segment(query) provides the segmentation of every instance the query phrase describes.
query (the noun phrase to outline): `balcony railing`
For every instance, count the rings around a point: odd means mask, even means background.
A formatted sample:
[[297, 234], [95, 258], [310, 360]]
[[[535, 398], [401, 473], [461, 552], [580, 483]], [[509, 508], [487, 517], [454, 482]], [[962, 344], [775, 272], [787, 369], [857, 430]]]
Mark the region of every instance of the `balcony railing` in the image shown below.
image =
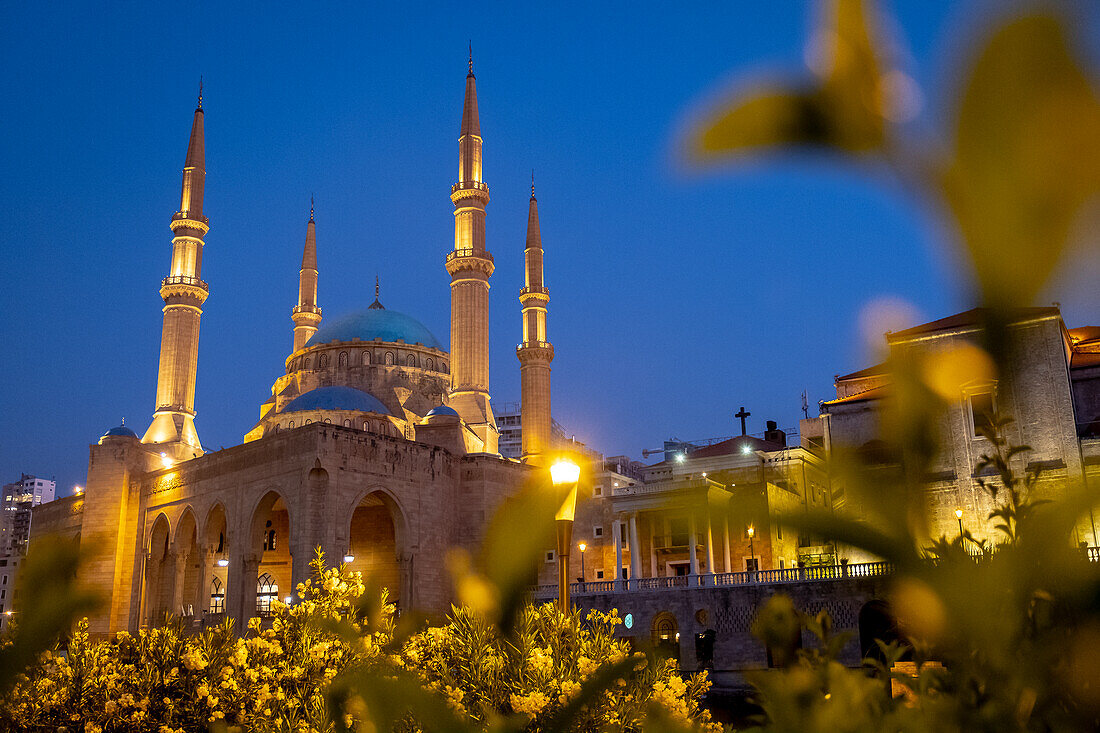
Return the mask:
[[[644, 591], [679, 590], [697, 588], [743, 586], [757, 586], [809, 582], [835, 581], [847, 578], [865, 578], [891, 575], [894, 571], [893, 564], [886, 562], [867, 563], [724, 573], [613, 580], [605, 580], [571, 583], [570, 588], [571, 595], [587, 595]], [[536, 598], [551, 598], [557, 596], [557, 584], [536, 586], [532, 595]]]
[[544, 295], [548, 295], [549, 291], [548, 287], [540, 286], [529, 286], [521, 289], [520, 293], [521, 297], [524, 295], [535, 293]]
[[454, 259], [464, 257], [476, 257], [482, 259], [486, 259], [491, 262], [494, 262], [494, 259], [488, 251], [480, 251], [472, 249], [458, 249], [448, 253], [446, 260], [448, 262]]
[[162, 286], [171, 285], [189, 285], [199, 287], [204, 289], [208, 289], [207, 283], [199, 278], [190, 276], [180, 275], [171, 275], [162, 279]]
[[452, 185], [452, 193], [453, 193], [459, 190], [480, 190], [488, 192], [488, 186], [484, 182], [478, 181], [462, 181]]

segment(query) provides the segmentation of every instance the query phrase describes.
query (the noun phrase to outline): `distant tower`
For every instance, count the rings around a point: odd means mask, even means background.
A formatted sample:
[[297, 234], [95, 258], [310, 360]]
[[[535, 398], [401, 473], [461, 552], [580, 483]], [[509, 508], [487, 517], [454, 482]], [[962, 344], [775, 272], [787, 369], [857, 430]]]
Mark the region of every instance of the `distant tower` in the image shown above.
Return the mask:
[[170, 227], [174, 234], [170, 275], [162, 280], [160, 291], [164, 304], [156, 405], [152, 423], [142, 439], [143, 443], [163, 444], [175, 459], [182, 460], [203, 454], [194, 423], [194, 404], [200, 319], [210, 289], [201, 278], [203, 238], [209, 229], [208, 220], [203, 214], [203, 197], [205, 173], [204, 138], [204, 113], [202, 107], [202, 90], [201, 85], [183, 171], [180, 210], [171, 218]]
[[522, 305], [523, 341], [517, 348], [517, 355], [521, 365], [521, 397], [522, 457], [526, 462], [538, 464], [545, 462], [552, 447], [550, 376], [554, 350], [547, 338], [546, 321], [549, 295], [543, 279], [543, 254], [536, 199], [532, 183], [525, 253], [525, 287], [521, 290], [519, 300]]
[[317, 293], [318, 277], [313, 200], [311, 196], [310, 218], [308, 222], [299, 281], [299, 291], [298, 304], [293, 308], [291, 317], [294, 324], [294, 341], [293, 348], [295, 352], [303, 348], [311, 336], [315, 333], [322, 318], [322, 311], [317, 305]]
[[489, 279], [494, 270], [494, 260], [485, 247], [485, 207], [489, 200], [488, 188], [482, 180], [482, 149], [475, 81], [471, 53], [459, 141], [460, 161], [458, 182], [452, 186], [451, 198], [454, 205], [455, 229], [454, 250], [447, 255], [446, 267], [451, 277], [451, 347], [452, 381], [448, 402], [481, 440], [485, 452], [498, 453], [498, 432], [491, 406], [488, 386], [489, 368], [489, 330], [488, 307]]

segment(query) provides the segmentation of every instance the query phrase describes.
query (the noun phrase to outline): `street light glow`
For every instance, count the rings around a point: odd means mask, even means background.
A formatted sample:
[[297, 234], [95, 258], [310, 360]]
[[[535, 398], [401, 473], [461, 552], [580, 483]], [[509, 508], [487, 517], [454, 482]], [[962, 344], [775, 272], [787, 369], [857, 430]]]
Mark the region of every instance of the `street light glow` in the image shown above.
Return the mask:
[[583, 542], [578, 543], [578, 547], [581, 553], [585, 553], [587, 545]]
[[354, 561], [355, 560], [355, 556], [349, 552], [349, 553], [344, 556], [343, 559], [344, 563], [350, 563]]
[[754, 537], [755, 532], [754, 527], [750, 525], [747, 529], [747, 534], [750, 539]]
[[217, 565], [221, 567], [227, 567], [229, 563], [228, 559], [226, 558], [221, 558], [217, 560]]
[[554, 486], [559, 486], [578, 483], [580, 472], [580, 467], [575, 463], [567, 459], [561, 459], [553, 464], [550, 469], [552, 479]]
[[954, 513], [957, 519], [961, 519], [963, 512], [961, 509], [956, 509]]

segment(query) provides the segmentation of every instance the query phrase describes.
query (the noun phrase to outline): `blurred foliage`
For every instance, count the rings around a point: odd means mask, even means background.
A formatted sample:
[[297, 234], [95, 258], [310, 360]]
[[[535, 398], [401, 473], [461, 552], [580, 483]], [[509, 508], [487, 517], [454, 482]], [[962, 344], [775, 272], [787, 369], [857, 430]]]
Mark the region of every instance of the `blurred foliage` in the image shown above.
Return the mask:
[[617, 614], [563, 615], [554, 605], [534, 606], [520, 602], [508, 633], [483, 613], [458, 607], [441, 627], [396, 620], [384, 589], [367, 589], [358, 573], [327, 567], [319, 550], [312, 564], [312, 577], [297, 588], [301, 601], [290, 606], [275, 600], [269, 619], [253, 618], [240, 638], [230, 621], [194, 634], [178, 620], [169, 618], [163, 626], [99, 641], [90, 638], [85, 620], [60, 647], [34, 655], [0, 701], [0, 730], [141, 731], [171, 732], [208, 730], [283, 731], [525, 731], [640, 730], [649, 713], [655, 713], [653, 730], [689, 730], [713, 727], [698, 702], [709, 686], [704, 673], [682, 680], [673, 663], [631, 653], [626, 642], [614, 636]]
[[[814, 148], [881, 164], [949, 213], [974, 269], [976, 298], [986, 309], [977, 342], [938, 352], [895, 351], [888, 364], [892, 386], [879, 411], [881, 432], [872, 451], [835, 451], [831, 469], [846, 493], [847, 510], [791, 520], [796, 527], [875, 554], [897, 567], [889, 602], [907, 646], [879, 639], [878, 657], [862, 671], [843, 668], [827, 618], [802, 615], [786, 599], [775, 598], [761, 611], [754, 630], [784, 669], [754, 675], [764, 729], [778, 731], [1100, 730], [1100, 572], [1074, 544], [1075, 526], [1094, 501], [1081, 476], [1043, 480], [1027, 446], [1011, 444], [1011, 421], [994, 415], [985, 433], [989, 448], [974, 467], [978, 491], [987, 494], [994, 509], [982, 524], [990, 530], [981, 541], [963, 527], [956, 537], [929, 538], [930, 498], [926, 491], [949, 410], [963, 398], [965, 384], [996, 383], [1004, 366], [1023, 357], [1010, 325], [1018, 306], [1031, 305], [1059, 263], [1088, 205], [1095, 205], [1100, 182], [1100, 103], [1070, 34], [1072, 4], [1030, 4], [1027, 11], [983, 25], [968, 62], [948, 73], [961, 84], [938, 139], [919, 139], [907, 125], [906, 104], [920, 97], [912, 80], [895, 68], [881, 36], [882, 17], [870, 1], [833, 0], [808, 52], [813, 74], [799, 83], [765, 86], [737, 95], [691, 127], [684, 146], [695, 164], [747, 158], [785, 148]], [[814, 649], [801, 649], [802, 631], [817, 639]]]

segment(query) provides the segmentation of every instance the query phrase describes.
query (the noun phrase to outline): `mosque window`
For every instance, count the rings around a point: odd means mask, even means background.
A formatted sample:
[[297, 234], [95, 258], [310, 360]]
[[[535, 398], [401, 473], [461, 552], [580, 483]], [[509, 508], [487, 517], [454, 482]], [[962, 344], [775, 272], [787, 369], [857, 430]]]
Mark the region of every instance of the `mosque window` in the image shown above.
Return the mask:
[[346, 427], [352, 427], [352, 423], [350, 419], [345, 419], [343, 422], [343, 426]]
[[272, 526], [272, 523], [269, 519], [266, 523], [266, 525], [263, 546], [263, 551], [272, 551], [276, 549], [276, 533]]
[[416, 360], [414, 355], [411, 354], [406, 357], [406, 365], [410, 367], [416, 367]]
[[368, 422], [364, 422], [363, 426], [363, 430], [366, 431], [370, 431], [370, 423]]
[[267, 573], [263, 573], [257, 580], [256, 613], [261, 616], [266, 616], [270, 614], [272, 602], [278, 598], [278, 586], [273, 577]]
[[370, 365], [372, 362], [371, 352], [365, 350], [362, 354], [362, 365]]
[[224, 612], [225, 592], [222, 582], [216, 577], [211, 580], [210, 593], [210, 600], [209, 609], [210, 613], [219, 614]]
[[385, 357], [385, 365], [394, 365], [395, 361], [394, 354], [391, 352], [386, 352]]
[[301, 368], [305, 370], [310, 369], [310, 365], [311, 361], [309, 357], [305, 357], [301, 363]]
[[318, 369], [325, 369], [328, 365], [328, 354], [320, 354], [318, 361]]
[[308, 425], [312, 423], [312, 420], [307, 418], [304, 423], [306, 425]]
[[554, 562], [555, 558], [555, 550], [547, 550], [545, 554], [545, 560], [548, 564]]
[[449, 372], [447, 363], [441, 363], [440, 370], [441, 371], [445, 374]]
[[348, 352], [340, 352], [338, 359], [338, 367], [347, 367], [348, 363]]
[[293, 428], [294, 426], [294, 421], [292, 420], [288, 422], [288, 428]]
[[433, 359], [429, 357], [425, 362], [425, 368], [428, 370], [434, 370], [434, 363]]

